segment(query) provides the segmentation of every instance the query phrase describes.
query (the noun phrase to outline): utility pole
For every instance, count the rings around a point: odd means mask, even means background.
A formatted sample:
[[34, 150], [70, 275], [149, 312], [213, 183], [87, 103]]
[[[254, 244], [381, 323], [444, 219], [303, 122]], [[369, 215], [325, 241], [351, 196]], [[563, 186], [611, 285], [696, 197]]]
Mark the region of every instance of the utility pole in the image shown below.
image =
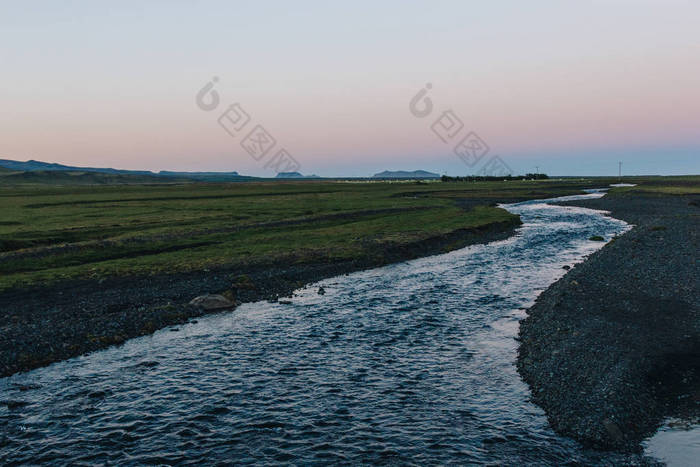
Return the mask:
[[621, 175], [622, 161], [621, 161], [617, 164], [619, 164], [619, 179], [621, 182]]
[[536, 166], [536, 172], [534, 173], [539, 174], [539, 166]]

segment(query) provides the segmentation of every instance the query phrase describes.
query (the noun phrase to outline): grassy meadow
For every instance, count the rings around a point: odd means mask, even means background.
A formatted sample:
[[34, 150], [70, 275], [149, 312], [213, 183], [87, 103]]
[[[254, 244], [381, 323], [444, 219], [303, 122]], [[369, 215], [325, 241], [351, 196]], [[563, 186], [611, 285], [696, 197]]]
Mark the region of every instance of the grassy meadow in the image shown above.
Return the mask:
[[667, 177], [634, 177], [629, 179], [625, 179], [625, 183], [633, 183], [638, 185], [631, 187], [616, 187], [611, 190], [612, 195], [619, 196], [624, 196], [629, 194], [636, 195], [642, 194], [649, 195], [691, 195], [700, 194], [700, 176], [671, 176]]
[[[513, 215], [491, 204], [513, 197], [539, 197], [576, 192], [579, 186], [590, 186], [590, 181], [544, 182], [417, 183], [305, 181], [217, 184], [58, 186], [0, 186], [0, 289], [62, 279], [85, 278], [97, 279], [118, 275], [144, 275], [168, 272], [200, 270], [230, 265], [273, 264], [277, 261], [341, 260], [356, 257], [383, 245], [407, 244], [460, 229], [477, 227], [513, 219]], [[463, 209], [455, 201], [464, 198], [478, 199], [477, 204]]]
[[[243, 265], [273, 265], [278, 262], [334, 261], [355, 258], [389, 245], [406, 245], [461, 229], [473, 228], [514, 219], [506, 210], [495, 207], [495, 203], [521, 198], [537, 198], [577, 193], [581, 188], [604, 186], [615, 179], [565, 179], [561, 180], [493, 182], [367, 182], [333, 181], [267, 182], [215, 184], [202, 183], [107, 185], [0, 185], [0, 289], [79, 278], [99, 279], [112, 276], [145, 275]], [[617, 194], [639, 191], [663, 193], [698, 193], [698, 176], [660, 182], [656, 179], [634, 179], [638, 187], [614, 189]]]

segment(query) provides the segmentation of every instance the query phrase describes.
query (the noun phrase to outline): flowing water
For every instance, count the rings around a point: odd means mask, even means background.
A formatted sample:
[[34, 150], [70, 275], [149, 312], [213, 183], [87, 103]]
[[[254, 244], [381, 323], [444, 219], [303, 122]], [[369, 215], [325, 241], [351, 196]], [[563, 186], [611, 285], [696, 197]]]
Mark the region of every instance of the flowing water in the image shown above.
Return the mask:
[[700, 423], [696, 420], [690, 420], [668, 419], [655, 435], [645, 441], [643, 444], [645, 451], [649, 455], [661, 460], [670, 467], [677, 467], [695, 466], [700, 463]]
[[587, 209], [549, 205], [540, 200], [505, 206], [522, 217], [524, 224], [511, 239], [329, 279], [297, 291], [289, 304], [261, 302], [242, 305], [235, 311], [204, 317], [193, 323], [132, 340], [126, 344], [1, 380], [0, 431], [0, 463], [115, 464], [247, 463], [273, 464], [358, 463], [442, 464], [452, 463], [541, 464], [614, 464], [639, 462], [641, 458], [582, 449], [576, 442], [553, 433], [542, 411], [529, 401], [529, 391], [515, 369], [518, 323], [537, 295], [565, 272], [561, 267], [579, 262], [603, 245], [587, 239], [596, 234], [609, 239], [629, 228], [625, 223]]

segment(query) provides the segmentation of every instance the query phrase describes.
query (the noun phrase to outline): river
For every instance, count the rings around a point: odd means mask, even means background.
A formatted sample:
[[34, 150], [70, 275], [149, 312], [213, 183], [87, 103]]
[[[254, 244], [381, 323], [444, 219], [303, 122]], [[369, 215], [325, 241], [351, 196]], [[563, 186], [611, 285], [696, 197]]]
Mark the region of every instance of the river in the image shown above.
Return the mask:
[[[123, 345], [0, 380], [0, 424], [0, 463], [113, 464], [249, 463], [268, 464], [362, 463], [419, 465], [456, 463], [533, 464], [621, 464], [654, 459], [583, 449], [578, 443], [553, 433], [541, 409], [529, 402], [529, 391], [515, 369], [518, 323], [538, 294], [566, 272], [563, 267], [580, 262], [603, 245], [588, 238], [597, 234], [609, 239], [630, 226], [596, 211], [531, 201], [504, 206], [520, 216], [524, 223], [515, 236], [505, 240], [325, 280], [296, 291], [289, 303], [258, 302], [241, 305], [236, 311], [206, 316], [192, 323], [128, 341]], [[602, 196], [594, 193], [569, 199]]]

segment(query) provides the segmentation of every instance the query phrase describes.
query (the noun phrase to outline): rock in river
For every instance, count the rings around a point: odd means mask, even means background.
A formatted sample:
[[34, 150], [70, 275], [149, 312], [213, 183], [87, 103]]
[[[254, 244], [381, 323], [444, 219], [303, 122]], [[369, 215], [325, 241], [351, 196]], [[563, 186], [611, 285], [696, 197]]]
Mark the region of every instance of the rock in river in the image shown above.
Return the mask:
[[237, 305], [222, 295], [212, 294], [205, 295], [199, 296], [190, 301], [190, 305], [196, 306], [204, 310], [212, 310], [233, 308]]

